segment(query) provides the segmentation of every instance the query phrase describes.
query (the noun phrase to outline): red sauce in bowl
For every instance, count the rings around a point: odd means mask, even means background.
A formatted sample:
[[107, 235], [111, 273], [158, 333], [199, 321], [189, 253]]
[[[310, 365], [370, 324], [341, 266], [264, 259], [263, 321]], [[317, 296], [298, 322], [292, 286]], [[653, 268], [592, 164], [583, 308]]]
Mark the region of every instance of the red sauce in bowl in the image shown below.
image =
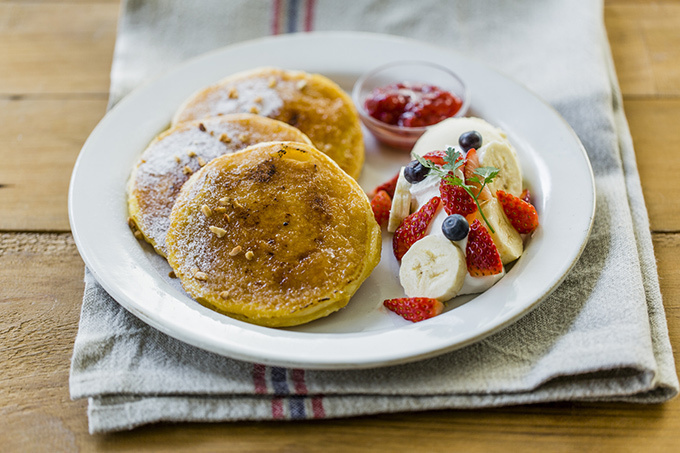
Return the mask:
[[433, 85], [423, 84], [411, 84], [404, 82], [377, 88], [368, 95], [365, 102], [365, 107], [370, 116], [382, 122], [392, 125], [407, 127], [422, 127], [431, 125], [453, 116], [460, 110], [463, 101], [451, 93]]

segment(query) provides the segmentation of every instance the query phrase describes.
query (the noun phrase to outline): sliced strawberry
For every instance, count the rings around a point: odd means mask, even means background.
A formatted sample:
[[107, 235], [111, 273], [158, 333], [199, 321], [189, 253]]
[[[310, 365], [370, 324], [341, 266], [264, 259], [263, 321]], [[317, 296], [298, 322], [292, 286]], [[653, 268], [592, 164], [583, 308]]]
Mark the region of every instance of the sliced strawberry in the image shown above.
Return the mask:
[[368, 194], [369, 198], [373, 198], [380, 190], [384, 191], [388, 194], [391, 199], [392, 197], [393, 199], [397, 181], [399, 176], [398, 172], [394, 177], [382, 184], [378, 186], [374, 189]]
[[373, 198], [370, 203], [376, 220], [378, 224], [382, 227], [386, 225], [388, 221], [392, 202], [390, 195], [384, 190], [379, 190]]
[[400, 261], [403, 256], [414, 243], [426, 235], [427, 230], [432, 219], [435, 215], [440, 204], [440, 197], [433, 197], [417, 211], [406, 217], [399, 227], [395, 231], [393, 239], [393, 249], [395, 257]]
[[429, 152], [422, 156], [425, 159], [429, 160], [435, 164], [438, 165], [443, 166], [446, 161], [446, 152], [442, 150], [437, 150]]
[[414, 297], [410, 298], [398, 298], [385, 300], [383, 303], [385, 307], [401, 316], [405, 319], [414, 322], [418, 322], [438, 315], [443, 311], [444, 305], [436, 299], [423, 297]]
[[466, 260], [468, 271], [472, 276], [477, 277], [499, 274], [503, 271], [503, 265], [498, 251], [489, 233], [479, 220], [475, 219], [470, 226], [466, 248]]
[[455, 214], [459, 214], [466, 216], [477, 211], [477, 206], [473, 198], [467, 193], [463, 187], [451, 184], [447, 179], [442, 179], [439, 188], [443, 207], [446, 213], [450, 215]]
[[480, 202], [489, 199], [493, 196], [487, 186], [484, 188], [480, 194], [481, 184], [471, 181], [471, 178], [475, 176], [479, 178], [479, 176], [474, 174], [475, 170], [480, 167], [479, 159], [476, 151], [473, 147], [467, 153], [463, 171], [466, 184], [472, 185], [476, 188], [472, 190]]
[[532, 201], [531, 200], [531, 194], [529, 190], [528, 189], [524, 189], [521, 194], [519, 198], [526, 202], [533, 205]]
[[527, 234], [533, 232], [539, 225], [538, 215], [534, 206], [521, 199], [501, 190], [497, 190], [496, 196], [511, 224], [521, 234]]

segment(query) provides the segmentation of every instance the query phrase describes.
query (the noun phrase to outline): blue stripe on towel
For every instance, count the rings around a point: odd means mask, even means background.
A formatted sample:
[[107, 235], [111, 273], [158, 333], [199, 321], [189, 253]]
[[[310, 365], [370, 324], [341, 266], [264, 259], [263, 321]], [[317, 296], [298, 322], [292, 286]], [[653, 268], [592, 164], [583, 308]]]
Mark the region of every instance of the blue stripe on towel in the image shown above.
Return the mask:
[[287, 33], [293, 33], [297, 31], [297, 24], [298, 20], [297, 18], [298, 14], [299, 2], [298, 0], [289, 0], [288, 5], [288, 12]]
[[306, 418], [305, 399], [304, 397], [296, 396], [293, 396], [289, 398], [290, 419], [302, 419]]
[[271, 375], [272, 385], [275, 395], [289, 395], [289, 390], [288, 385], [286, 377], [286, 369], [279, 367], [271, 367]]

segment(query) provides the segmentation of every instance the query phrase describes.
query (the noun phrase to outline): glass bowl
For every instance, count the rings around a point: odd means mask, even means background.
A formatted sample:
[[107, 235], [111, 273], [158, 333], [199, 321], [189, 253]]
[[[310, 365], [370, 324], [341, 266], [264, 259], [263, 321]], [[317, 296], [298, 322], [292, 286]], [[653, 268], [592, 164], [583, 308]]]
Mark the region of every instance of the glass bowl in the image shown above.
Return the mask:
[[450, 70], [437, 64], [421, 61], [406, 61], [390, 63], [379, 67], [361, 76], [356, 82], [353, 88], [352, 97], [362, 121], [378, 140], [388, 145], [403, 149], [410, 150], [418, 139], [428, 128], [434, 126], [410, 127], [389, 124], [370, 116], [365, 105], [367, 97], [377, 88], [383, 87], [397, 83], [422, 84], [433, 85], [443, 90], [451, 93], [462, 101], [461, 108], [451, 117], [461, 117], [465, 115], [470, 103], [470, 98], [467, 88], [461, 79]]

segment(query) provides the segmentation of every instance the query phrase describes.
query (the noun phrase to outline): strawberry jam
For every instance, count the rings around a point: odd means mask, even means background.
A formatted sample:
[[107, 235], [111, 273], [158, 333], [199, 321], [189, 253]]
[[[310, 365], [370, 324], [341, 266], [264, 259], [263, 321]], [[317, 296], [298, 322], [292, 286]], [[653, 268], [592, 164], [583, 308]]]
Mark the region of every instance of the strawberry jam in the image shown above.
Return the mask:
[[365, 107], [371, 117], [388, 124], [406, 127], [422, 127], [431, 125], [453, 116], [459, 111], [462, 105], [462, 100], [451, 93], [436, 86], [425, 84], [411, 84], [404, 82], [377, 88], [370, 93], [365, 102]]

